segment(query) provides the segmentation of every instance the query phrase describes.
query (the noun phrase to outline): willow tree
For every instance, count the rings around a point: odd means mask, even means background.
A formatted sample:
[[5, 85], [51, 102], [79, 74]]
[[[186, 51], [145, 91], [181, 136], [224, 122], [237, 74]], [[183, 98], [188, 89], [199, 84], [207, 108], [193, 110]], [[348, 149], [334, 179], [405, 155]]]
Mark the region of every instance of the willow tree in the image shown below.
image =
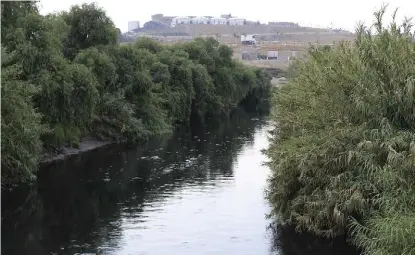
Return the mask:
[[1, 92], [1, 166], [2, 188], [7, 185], [22, 182], [26, 182], [34, 179], [37, 168], [38, 161], [41, 156], [42, 146], [40, 135], [44, 132], [45, 128], [41, 123], [41, 116], [35, 109], [32, 100], [33, 95], [37, 92], [36, 87], [30, 83], [19, 80], [19, 76], [22, 71], [20, 66], [16, 64], [10, 65], [9, 61], [13, 61], [13, 53], [6, 53], [6, 49], [2, 48], [2, 64], [1, 79], [2, 81]]
[[195, 95], [192, 78], [192, 67], [194, 63], [190, 60], [188, 54], [184, 51], [175, 47], [173, 50], [165, 50], [159, 53], [158, 55], [160, 62], [169, 67], [170, 79], [166, 87], [166, 102], [169, 110], [168, 113], [169, 117], [174, 122], [188, 122], [190, 119], [192, 101]]
[[254, 71], [237, 64], [232, 59], [232, 50], [212, 39], [198, 39], [182, 46], [166, 47], [150, 39], [141, 39], [131, 45], [117, 45], [118, 30], [103, 9], [94, 4], [75, 5], [69, 11], [44, 16], [40, 15], [35, 2], [2, 2], [2, 36], [2, 161], [2, 184], [16, 183], [33, 179], [42, 153], [60, 153], [65, 146], [76, 146], [87, 136], [119, 142], [137, 142], [154, 135], [171, 132], [175, 123], [188, 122], [192, 114], [203, 116], [207, 114], [213, 115], [228, 112], [230, 108], [248, 96], [261, 84], [265, 87], [271, 85], [259, 76], [258, 70]]
[[71, 60], [75, 58], [76, 54], [80, 51], [87, 48], [100, 45], [115, 45], [118, 37], [118, 32], [112, 20], [107, 15], [105, 11], [94, 3], [89, 4], [85, 4], [72, 6], [69, 12], [63, 12], [62, 15], [66, 23], [70, 28], [68, 35], [65, 41], [65, 48], [64, 53], [65, 57]]
[[7, 46], [10, 51], [14, 51], [18, 42], [22, 42], [16, 37], [16, 31], [19, 27], [20, 22], [28, 15], [34, 13], [38, 13], [38, 9], [35, 1], [1, 1], [1, 40], [2, 46]]

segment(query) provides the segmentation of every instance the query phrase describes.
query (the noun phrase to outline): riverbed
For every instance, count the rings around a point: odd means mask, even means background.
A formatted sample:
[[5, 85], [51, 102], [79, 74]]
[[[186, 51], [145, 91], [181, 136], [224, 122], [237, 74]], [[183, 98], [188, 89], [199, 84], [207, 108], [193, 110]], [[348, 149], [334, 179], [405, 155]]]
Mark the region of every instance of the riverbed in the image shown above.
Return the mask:
[[316, 239], [296, 234], [290, 229], [281, 228], [274, 232], [268, 228], [271, 222], [265, 217], [271, 209], [264, 197], [269, 169], [262, 163], [267, 160], [261, 151], [268, 146], [267, 133], [271, 127], [267, 117], [236, 110], [229, 119], [180, 128], [170, 137], [159, 137], [137, 147], [111, 146], [75, 156], [67, 160], [43, 166], [40, 170], [37, 184], [19, 188], [11, 194], [4, 194], [2, 198], [2, 254], [156, 254], [253, 254], [351, 254], [353, 250], [342, 242], [338, 244], [328, 244]]

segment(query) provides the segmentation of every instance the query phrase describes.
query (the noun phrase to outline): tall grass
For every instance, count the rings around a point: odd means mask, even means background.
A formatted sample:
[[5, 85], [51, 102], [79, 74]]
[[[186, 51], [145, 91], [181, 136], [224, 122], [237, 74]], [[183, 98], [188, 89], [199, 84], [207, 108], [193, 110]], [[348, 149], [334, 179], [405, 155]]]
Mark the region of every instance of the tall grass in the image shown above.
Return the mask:
[[316, 47], [311, 48], [307, 60], [295, 62], [295, 76], [288, 85], [277, 90], [273, 98], [274, 107], [273, 116], [277, 123], [272, 133], [271, 144], [267, 152], [270, 158], [269, 166], [272, 170], [267, 196], [273, 206], [271, 216], [283, 223], [295, 224], [299, 231], [309, 231], [322, 236], [329, 237], [348, 234], [352, 242], [363, 249], [368, 254], [415, 254], [415, 46], [411, 23], [407, 18], [401, 25], [396, 22], [394, 13], [392, 22], [387, 26], [381, 25], [386, 8], [382, 8], [375, 16], [375, 22], [371, 28], [360, 26], [357, 30], [357, 39], [353, 42], [345, 42], [331, 49]]

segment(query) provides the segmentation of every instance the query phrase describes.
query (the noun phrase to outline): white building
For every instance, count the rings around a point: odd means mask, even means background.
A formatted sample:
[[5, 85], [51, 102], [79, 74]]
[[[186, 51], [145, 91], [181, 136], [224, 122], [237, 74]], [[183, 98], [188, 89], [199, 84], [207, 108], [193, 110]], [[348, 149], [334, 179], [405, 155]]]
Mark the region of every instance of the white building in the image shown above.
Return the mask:
[[210, 21], [210, 19], [206, 17], [200, 16], [198, 17], [196, 17], [192, 19], [192, 24], [208, 24]]
[[245, 45], [256, 45], [257, 43], [255, 37], [255, 35], [251, 34], [242, 34], [241, 37], [241, 43]]
[[227, 21], [228, 24], [231, 25], [244, 25], [244, 24], [246, 20], [242, 18], [229, 18]]
[[175, 27], [176, 25], [183, 24], [190, 24], [192, 20], [190, 17], [184, 16], [179, 16], [174, 18], [173, 18], [171, 23], [171, 27]]
[[210, 23], [216, 25], [225, 25], [227, 21], [227, 19], [225, 18], [218, 17], [220, 18], [215, 17], [217, 18], [212, 18], [210, 19]]
[[267, 54], [267, 59], [269, 60], [273, 59], [278, 60], [279, 58], [279, 51], [268, 51]]
[[139, 21], [129, 21], [128, 24], [128, 31], [130, 31], [140, 28], [140, 24]]

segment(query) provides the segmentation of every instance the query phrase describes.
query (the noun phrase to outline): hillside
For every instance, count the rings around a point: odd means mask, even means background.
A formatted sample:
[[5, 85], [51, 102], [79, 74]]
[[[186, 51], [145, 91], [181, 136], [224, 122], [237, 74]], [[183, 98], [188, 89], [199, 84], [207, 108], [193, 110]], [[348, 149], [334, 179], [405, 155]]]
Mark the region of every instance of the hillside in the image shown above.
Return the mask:
[[354, 34], [346, 31], [333, 30], [307, 27], [287, 27], [267, 25], [244, 25], [238, 26], [220, 25], [198, 24], [194, 24], [190, 25], [180, 25], [175, 27], [143, 28], [140, 29], [135, 32], [128, 32], [123, 35], [123, 41], [134, 41], [136, 37], [145, 36], [157, 38], [160, 41], [175, 41], [188, 40], [194, 37], [215, 36], [221, 43], [231, 44], [235, 44], [239, 43], [239, 36], [242, 34], [258, 34], [256, 38], [260, 41], [270, 41], [311, 42], [326, 44], [330, 44], [334, 41], [349, 40], [354, 40]]

